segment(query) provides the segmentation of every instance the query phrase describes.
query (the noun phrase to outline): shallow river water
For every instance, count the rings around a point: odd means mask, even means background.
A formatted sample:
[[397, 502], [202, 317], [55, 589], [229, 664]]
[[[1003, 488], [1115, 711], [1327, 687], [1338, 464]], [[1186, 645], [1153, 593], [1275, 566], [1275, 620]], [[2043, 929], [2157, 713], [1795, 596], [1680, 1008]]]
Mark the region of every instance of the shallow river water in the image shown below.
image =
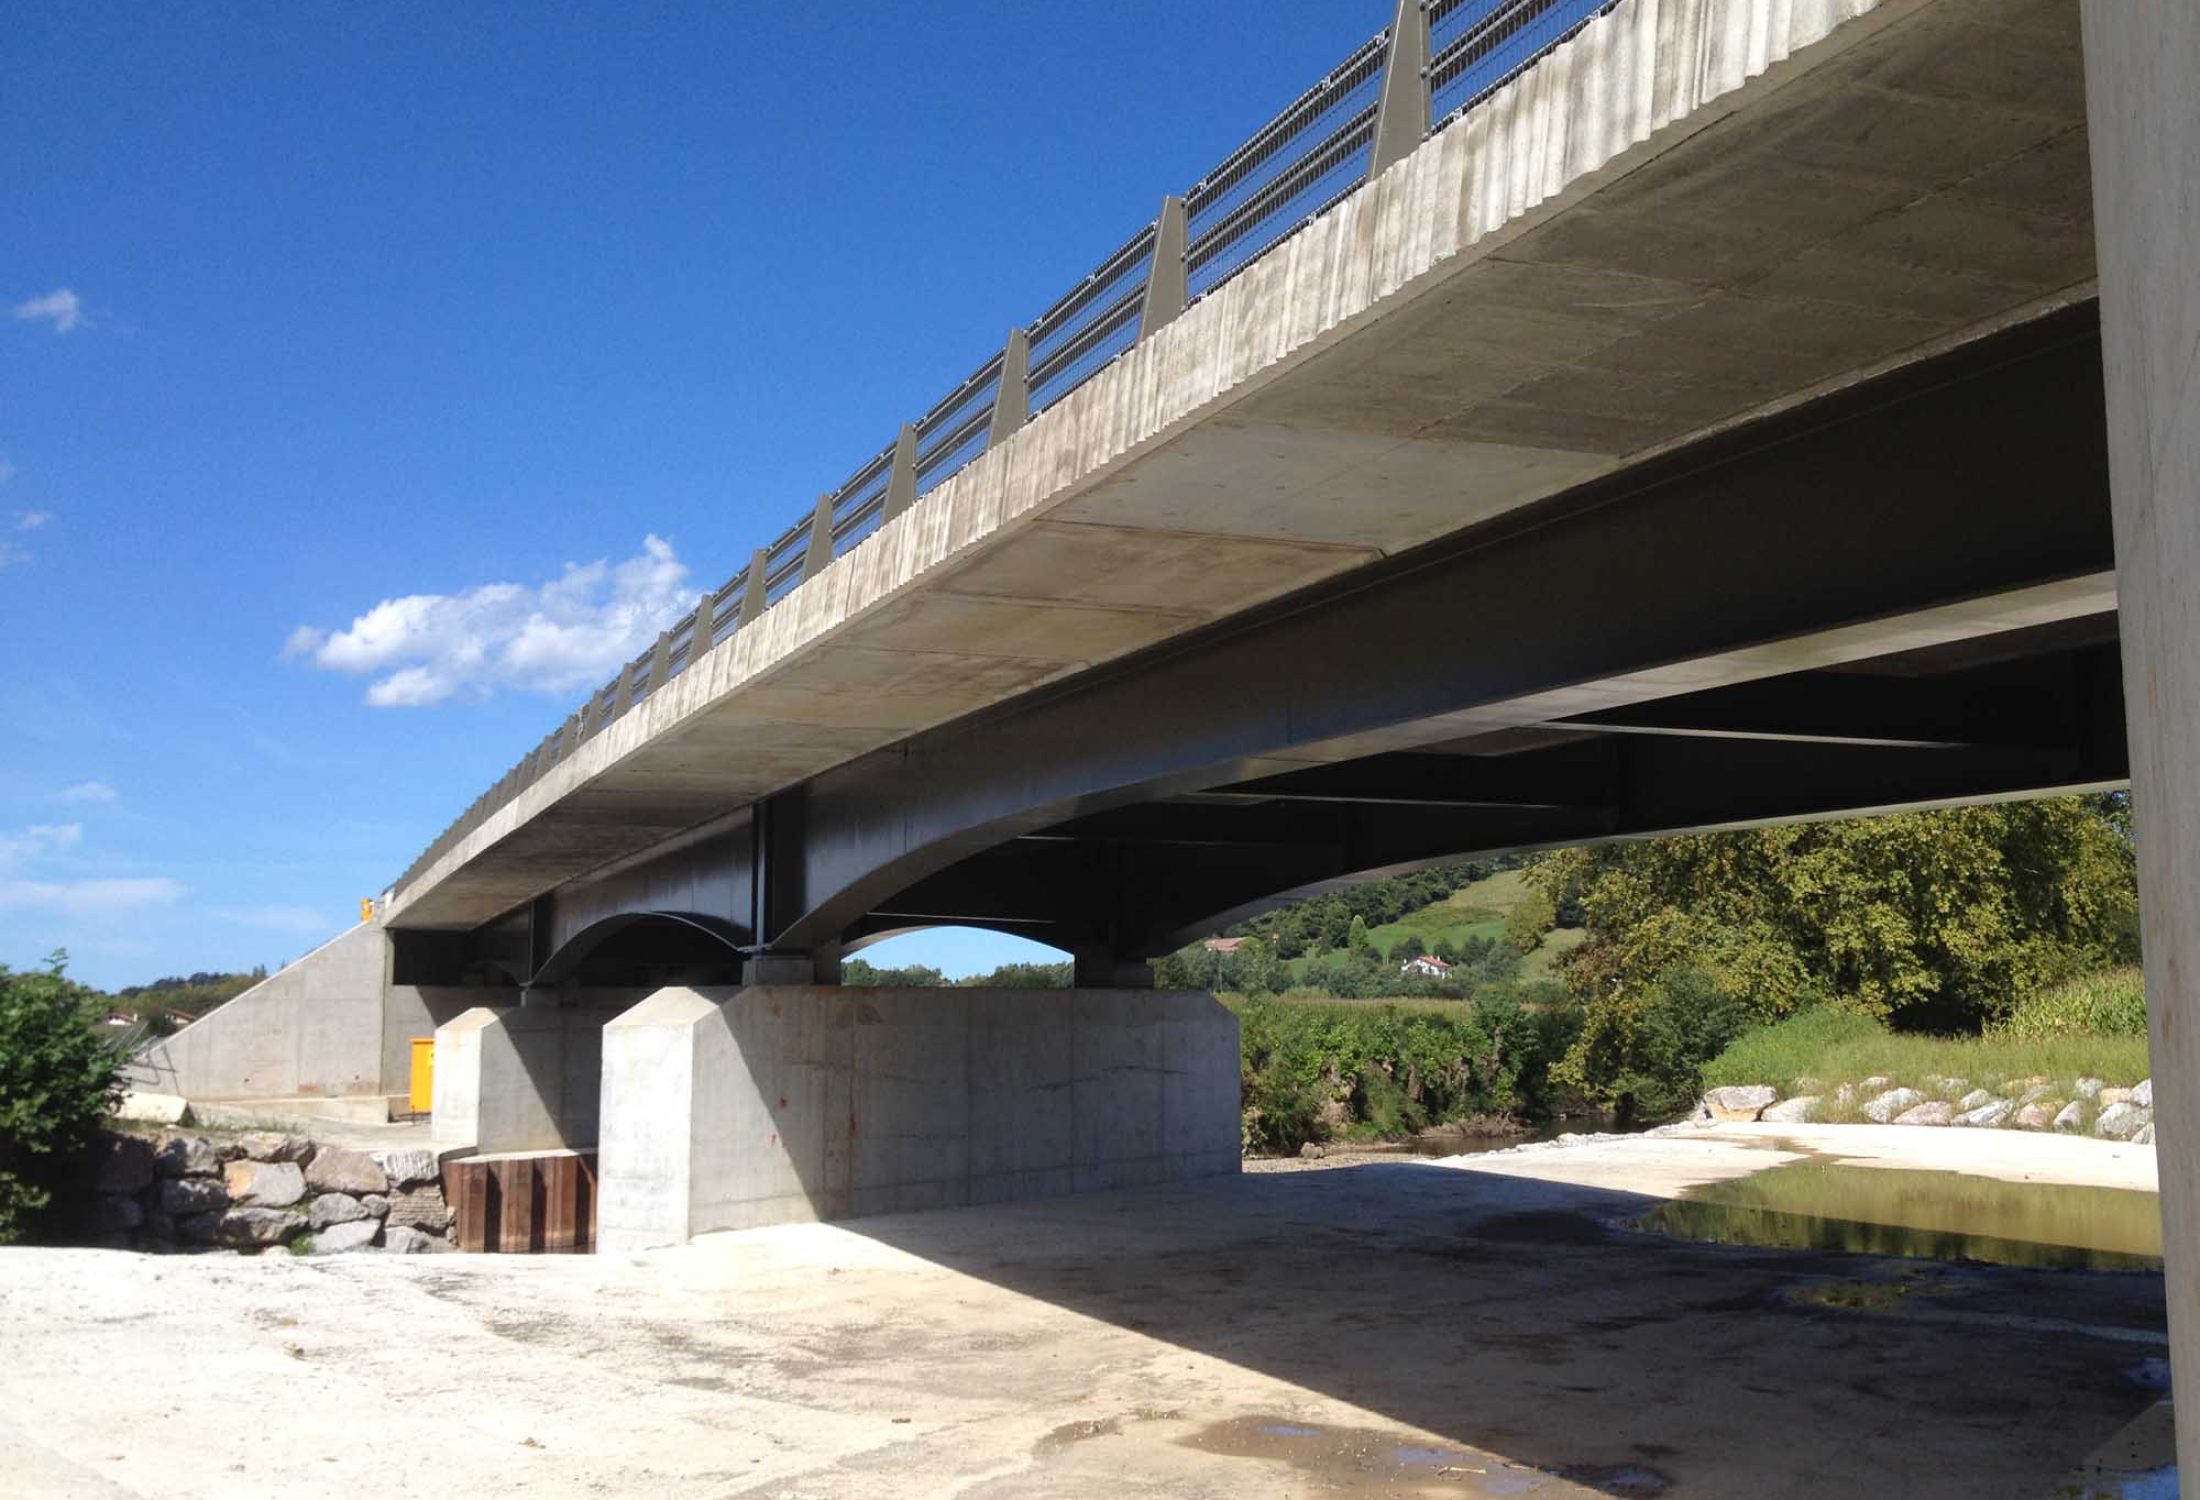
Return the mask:
[[1804, 1249], [2057, 1269], [2159, 1270], [2162, 1244], [2159, 1202], [2154, 1194], [2121, 1189], [2007, 1182], [1953, 1172], [1885, 1169], [1811, 1160], [1791, 1163], [1743, 1178], [1695, 1187], [1638, 1217], [1637, 1227], [1681, 1238], [1747, 1246]]

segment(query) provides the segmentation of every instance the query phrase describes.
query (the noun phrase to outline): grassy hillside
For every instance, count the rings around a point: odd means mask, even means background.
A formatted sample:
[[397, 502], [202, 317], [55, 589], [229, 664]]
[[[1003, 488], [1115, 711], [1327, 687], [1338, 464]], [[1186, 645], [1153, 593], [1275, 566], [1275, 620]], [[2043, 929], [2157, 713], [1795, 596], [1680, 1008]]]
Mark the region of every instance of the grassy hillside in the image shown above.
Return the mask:
[[[1463, 886], [1451, 894], [1392, 921], [1369, 929], [1370, 943], [1388, 961], [1395, 947], [1409, 934], [1419, 937], [1424, 951], [1433, 951], [1439, 942], [1447, 941], [1459, 948], [1477, 937], [1502, 942], [1511, 911], [1531, 894], [1521, 870], [1502, 870]], [[1579, 943], [1584, 935], [1580, 929], [1558, 929], [1546, 935], [1543, 944], [1523, 959], [1520, 976], [1523, 981], [1551, 978], [1553, 960]], [[1285, 961], [1294, 984], [1317, 982], [1309, 977], [1345, 961], [1343, 953], [1333, 952], [1318, 956], [1307, 955]]]

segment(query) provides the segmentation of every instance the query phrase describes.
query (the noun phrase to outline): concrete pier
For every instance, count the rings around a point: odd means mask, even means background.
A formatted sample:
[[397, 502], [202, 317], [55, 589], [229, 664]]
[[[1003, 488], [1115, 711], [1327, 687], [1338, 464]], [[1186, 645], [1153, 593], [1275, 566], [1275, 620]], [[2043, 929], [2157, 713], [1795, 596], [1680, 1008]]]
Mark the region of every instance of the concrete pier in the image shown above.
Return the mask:
[[2136, 816], [2171, 1335], [2181, 1471], [2200, 1475], [2200, 1025], [2200, 756], [2200, 622], [2194, 580], [2200, 577], [2200, 98], [2192, 83], [2200, 67], [2200, 9], [2186, 0], [2085, 0], [2083, 24], [2128, 739]]
[[439, 1149], [470, 1148], [480, 1154], [541, 1151], [593, 1146], [598, 1134], [599, 1075], [605, 1025], [633, 1003], [633, 994], [589, 992], [562, 1004], [540, 1003], [503, 1008], [475, 1007], [437, 1028], [432, 1135]]
[[1236, 1173], [1240, 1147], [1237, 1019], [1206, 993], [1123, 990], [896, 990], [758, 985], [738, 990], [662, 989], [616, 1019], [603, 1031], [599, 1245], [609, 1252], [682, 1241], [704, 1231], [1033, 1198]]

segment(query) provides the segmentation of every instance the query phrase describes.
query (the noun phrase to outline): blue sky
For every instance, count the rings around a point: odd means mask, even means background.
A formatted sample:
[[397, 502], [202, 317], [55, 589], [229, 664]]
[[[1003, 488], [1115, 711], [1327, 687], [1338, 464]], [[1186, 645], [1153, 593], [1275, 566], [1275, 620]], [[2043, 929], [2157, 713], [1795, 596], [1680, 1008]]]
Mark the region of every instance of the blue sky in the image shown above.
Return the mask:
[[[77, 977], [108, 987], [189, 970], [281, 964], [338, 931], [452, 816], [655, 631], [846, 474], [1262, 122], [1389, 18], [1389, 0], [1191, 5], [1125, 0], [1099, 4], [16, 6], [0, 60], [0, 794], [0, 962], [22, 967], [65, 945]], [[895, 940], [866, 956], [966, 970], [1009, 956], [1012, 940], [936, 933]]]

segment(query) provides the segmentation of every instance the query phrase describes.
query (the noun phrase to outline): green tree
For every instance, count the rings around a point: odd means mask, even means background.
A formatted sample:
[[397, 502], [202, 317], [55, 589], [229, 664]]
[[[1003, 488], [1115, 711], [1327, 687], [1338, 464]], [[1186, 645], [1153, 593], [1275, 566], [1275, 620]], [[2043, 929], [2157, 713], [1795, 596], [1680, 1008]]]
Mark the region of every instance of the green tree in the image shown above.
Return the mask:
[[51, 1214], [120, 1095], [119, 1052], [95, 1027], [99, 1009], [95, 993], [65, 978], [66, 954], [55, 952], [42, 970], [17, 972], [0, 965], [0, 1244], [20, 1239]]
[[1427, 951], [1421, 937], [1416, 933], [1409, 932], [1393, 945], [1388, 956], [1393, 962], [1402, 963], [1424, 955]]
[[1506, 934], [1508, 942], [1522, 955], [1531, 952], [1541, 945], [1544, 937], [1556, 924], [1556, 905], [1553, 897], [1538, 889], [1531, 889], [1515, 905], [1506, 918]]
[[1554, 905], [1578, 903], [1588, 938], [1562, 962], [1567, 985], [1586, 1010], [1582, 1032], [1561, 1073], [1590, 1097], [1647, 1099], [1649, 1072], [1690, 1049], [1666, 1045], [1651, 1000], [1677, 971], [1691, 971], [1752, 1020], [1773, 1020], [1820, 1002], [1852, 1006], [1906, 1030], [1974, 1032], [2005, 1017], [2026, 997], [2075, 974], [2130, 960], [2136, 894], [2131, 846], [2101, 799], [2062, 798], [1671, 838], [1545, 855], [1530, 867], [1529, 879]]
[[1372, 958], [1374, 954], [1367, 924], [1363, 915], [1355, 913], [1350, 919], [1345, 947], [1355, 958]]

